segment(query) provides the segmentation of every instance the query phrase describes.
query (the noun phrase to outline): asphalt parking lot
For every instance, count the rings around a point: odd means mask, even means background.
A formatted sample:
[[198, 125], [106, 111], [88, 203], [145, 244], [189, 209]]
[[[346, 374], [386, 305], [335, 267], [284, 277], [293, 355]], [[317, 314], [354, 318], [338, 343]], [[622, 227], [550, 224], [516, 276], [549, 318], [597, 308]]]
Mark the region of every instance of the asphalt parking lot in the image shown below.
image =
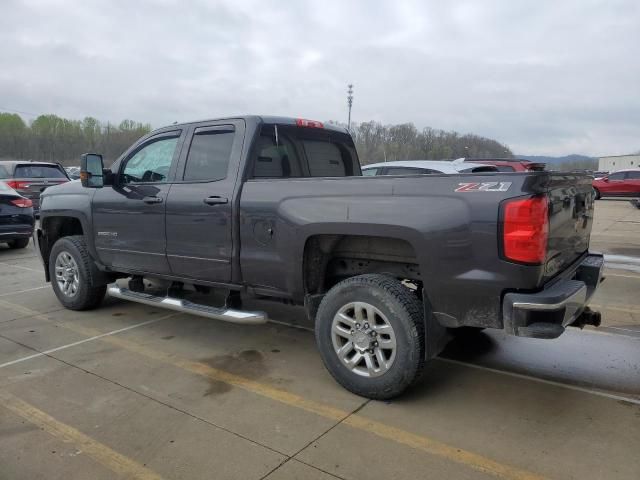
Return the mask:
[[0, 248], [0, 479], [263, 479], [414, 479], [418, 478], [589, 479], [640, 479], [640, 212], [625, 201], [597, 201], [591, 249], [607, 254], [607, 278], [591, 304], [604, 312], [601, 329], [571, 330], [555, 341], [506, 338], [496, 331], [452, 343], [440, 359], [431, 362], [422, 384], [394, 402], [372, 402], [350, 394], [337, 385], [323, 368], [302, 310], [268, 303], [252, 305], [266, 310], [276, 322], [249, 328], [110, 299], [94, 312], [74, 312], [62, 309], [44, 278], [33, 247], [18, 252]]

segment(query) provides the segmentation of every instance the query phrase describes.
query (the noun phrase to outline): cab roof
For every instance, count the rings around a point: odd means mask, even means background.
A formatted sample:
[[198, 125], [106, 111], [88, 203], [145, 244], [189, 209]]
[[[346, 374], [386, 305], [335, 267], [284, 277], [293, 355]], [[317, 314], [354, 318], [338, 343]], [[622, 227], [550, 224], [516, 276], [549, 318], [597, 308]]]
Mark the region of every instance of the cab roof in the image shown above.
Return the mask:
[[[345, 128], [338, 125], [315, 120], [311, 120], [300, 117], [293, 117], [266, 115], [239, 115], [237, 116], [229, 116], [225, 117], [204, 119], [167, 125], [154, 130], [153, 133], [177, 127], [186, 127], [195, 124], [217, 121], [232, 120], [251, 120], [270, 125], [276, 125], [299, 126], [302, 128], [319, 128], [347, 134], [351, 133]], [[299, 125], [299, 121], [308, 122], [315, 124], [319, 124], [320, 126], [314, 125], [310, 126], [304, 125]]]

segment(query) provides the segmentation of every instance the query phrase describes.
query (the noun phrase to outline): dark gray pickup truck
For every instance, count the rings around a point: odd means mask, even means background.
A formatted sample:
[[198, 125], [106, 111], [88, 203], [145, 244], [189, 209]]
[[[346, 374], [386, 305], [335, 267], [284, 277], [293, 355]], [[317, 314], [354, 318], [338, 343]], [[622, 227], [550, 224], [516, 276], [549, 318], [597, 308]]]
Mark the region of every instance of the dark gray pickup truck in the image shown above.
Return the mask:
[[[439, 353], [452, 333], [475, 328], [496, 328], [513, 335], [555, 339], [569, 325], [599, 324], [600, 314], [584, 306], [602, 279], [603, 257], [588, 251], [595, 194], [587, 175], [543, 172], [363, 177], [351, 136], [343, 129], [309, 120], [272, 117], [246, 116], [175, 125], [154, 131], [137, 142], [106, 170], [99, 155], [89, 153], [82, 158], [81, 180], [49, 188], [42, 194], [40, 227], [34, 235], [45, 266], [45, 273], [62, 305], [78, 311], [97, 307], [107, 291], [111, 296], [238, 323], [251, 324], [267, 322], [266, 313], [242, 310], [241, 295], [272, 299], [303, 306], [315, 324], [317, 344], [327, 369], [341, 385], [360, 395], [380, 399], [396, 396], [417, 380], [425, 362]], [[226, 293], [225, 306], [215, 307], [184, 292]], [[155, 295], [142, 280], [167, 283], [166, 295]], [[129, 276], [128, 289], [114, 281]]]

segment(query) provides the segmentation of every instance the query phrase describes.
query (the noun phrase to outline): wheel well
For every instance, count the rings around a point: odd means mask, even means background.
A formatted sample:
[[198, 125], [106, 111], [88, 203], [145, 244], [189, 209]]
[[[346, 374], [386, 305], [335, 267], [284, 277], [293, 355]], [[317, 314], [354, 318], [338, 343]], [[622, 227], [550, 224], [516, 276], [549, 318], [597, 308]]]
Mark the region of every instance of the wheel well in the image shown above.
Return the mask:
[[[81, 222], [77, 218], [71, 217], [48, 217], [42, 220], [41, 228], [43, 232], [43, 236], [40, 240], [40, 247], [45, 266], [48, 265], [49, 255], [53, 246], [58, 239], [66, 236], [79, 235], [83, 235], [83, 230]], [[45, 272], [48, 278], [48, 268], [45, 268]]]
[[305, 291], [309, 294], [321, 294], [343, 279], [358, 275], [369, 273], [383, 273], [401, 279], [411, 280], [418, 286], [422, 283], [418, 261], [414, 250], [410, 243], [404, 240], [395, 238], [352, 235], [317, 235], [309, 238], [305, 244], [304, 257], [304, 271]]

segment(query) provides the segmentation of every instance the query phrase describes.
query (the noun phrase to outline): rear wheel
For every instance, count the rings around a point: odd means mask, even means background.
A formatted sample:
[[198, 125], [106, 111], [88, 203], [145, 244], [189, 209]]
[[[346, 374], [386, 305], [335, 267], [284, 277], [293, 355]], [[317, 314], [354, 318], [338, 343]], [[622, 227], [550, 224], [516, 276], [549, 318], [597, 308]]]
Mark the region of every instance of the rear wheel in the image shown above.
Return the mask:
[[85, 310], [97, 307], [103, 299], [106, 291], [106, 285], [91, 286], [91, 260], [83, 236], [67, 236], [56, 241], [51, 251], [49, 265], [50, 276], [54, 292], [62, 305], [68, 309], [77, 310]]
[[373, 399], [390, 399], [400, 394], [420, 377], [425, 361], [425, 341], [422, 305], [416, 295], [394, 278], [384, 275], [368, 274], [350, 278], [337, 284], [326, 294], [319, 307], [316, 317], [316, 339], [324, 364], [336, 381], [353, 393]]
[[9, 248], [14, 249], [20, 249], [25, 248], [28, 246], [30, 238], [20, 238], [22, 239], [17, 239], [9, 241], [8, 244]]

